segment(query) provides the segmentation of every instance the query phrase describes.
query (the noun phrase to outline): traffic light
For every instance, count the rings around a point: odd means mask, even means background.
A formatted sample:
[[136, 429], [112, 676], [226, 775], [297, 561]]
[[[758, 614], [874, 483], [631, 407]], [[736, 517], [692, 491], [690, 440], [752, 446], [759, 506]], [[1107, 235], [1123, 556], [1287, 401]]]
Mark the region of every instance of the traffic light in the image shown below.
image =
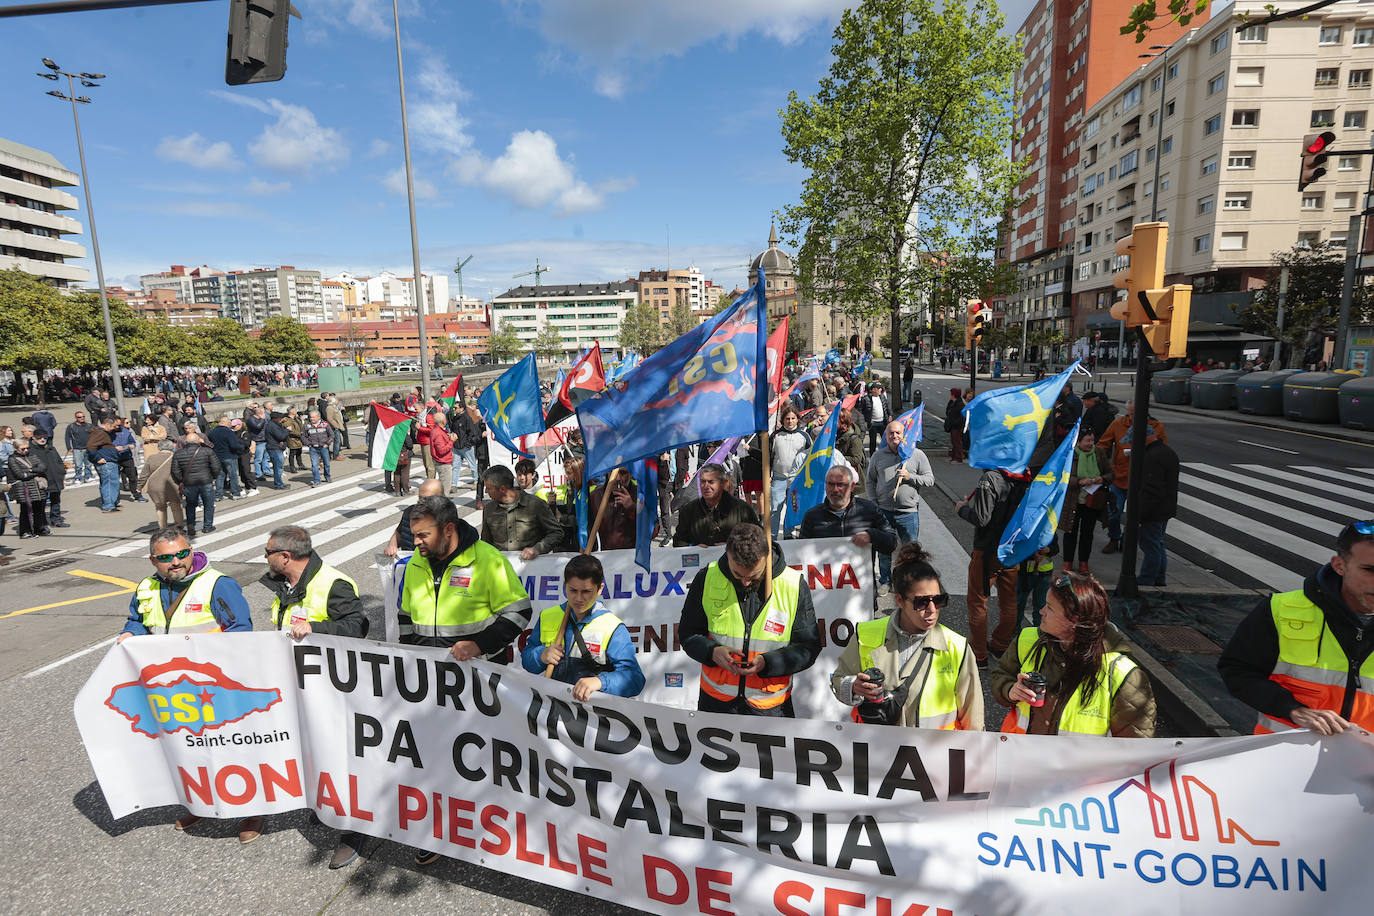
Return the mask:
[[1190, 318], [1192, 287], [1188, 285], [1174, 285], [1160, 289], [1150, 289], [1142, 293], [1149, 301], [1158, 321], [1141, 328], [1155, 355], [1162, 359], [1183, 357], [1187, 355], [1188, 326]]
[[1131, 235], [1118, 240], [1115, 247], [1116, 254], [1130, 259], [1128, 263], [1114, 272], [1112, 285], [1127, 292], [1126, 298], [1113, 304], [1110, 314], [1118, 320], [1124, 319], [1129, 327], [1138, 327], [1149, 323], [1153, 320], [1142, 304], [1138, 293], [1146, 290], [1157, 289], [1163, 286], [1168, 227], [1166, 221], [1135, 224]]
[[968, 314], [965, 339], [965, 349], [972, 349], [977, 346], [986, 329], [986, 322], [989, 310], [986, 303], [978, 300], [972, 300], [967, 305]]
[[1330, 130], [1319, 133], [1306, 135], [1303, 140], [1302, 161], [1298, 188], [1300, 192], [1326, 174], [1325, 164], [1336, 137]]
[[300, 19], [300, 14], [288, 0], [230, 0], [230, 13], [225, 78], [228, 86], [282, 80], [286, 69], [286, 61], [288, 16], [293, 15]]

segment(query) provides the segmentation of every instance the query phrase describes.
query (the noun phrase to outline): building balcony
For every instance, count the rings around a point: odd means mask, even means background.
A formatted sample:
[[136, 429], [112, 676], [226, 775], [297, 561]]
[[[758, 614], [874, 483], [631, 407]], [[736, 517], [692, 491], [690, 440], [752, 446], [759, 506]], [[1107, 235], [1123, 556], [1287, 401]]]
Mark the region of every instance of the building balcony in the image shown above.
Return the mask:
[[81, 223], [70, 217], [33, 209], [15, 204], [0, 203], [0, 218], [19, 223], [47, 229], [63, 234], [79, 234], [83, 231]]
[[66, 258], [78, 258], [85, 257], [86, 253], [85, 247], [76, 242], [48, 236], [36, 235], [15, 229], [0, 229], [0, 244], [16, 248], [53, 254]]
[[0, 269], [17, 269], [40, 277], [64, 280], [71, 282], [89, 282], [90, 276], [88, 269], [55, 261], [46, 261], [29, 258], [0, 255]]
[[77, 199], [72, 195], [53, 188], [47, 188], [6, 177], [0, 177], [0, 196], [12, 196], [41, 202], [55, 206], [59, 209], [72, 210], [78, 209]]

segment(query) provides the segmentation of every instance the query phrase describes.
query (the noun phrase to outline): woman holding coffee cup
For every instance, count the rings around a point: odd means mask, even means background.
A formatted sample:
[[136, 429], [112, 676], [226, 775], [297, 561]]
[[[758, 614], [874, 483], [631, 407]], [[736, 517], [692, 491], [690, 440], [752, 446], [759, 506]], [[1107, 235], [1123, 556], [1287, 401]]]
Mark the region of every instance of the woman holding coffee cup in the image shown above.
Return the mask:
[[1011, 708], [1000, 727], [1003, 733], [1070, 734], [1124, 737], [1154, 737], [1156, 706], [1148, 677], [1122, 650], [1125, 644], [1109, 620], [1110, 602], [1102, 585], [1092, 576], [1063, 575], [1051, 586], [1040, 627], [1023, 629], [1016, 641], [1002, 656], [992, 676], [992, 692], [999, 702]]
[[917, 542], [904, 544], [893, 559], [892, 582], [896, 611], [888, 617], [859, 623], [831, 678], [832, 691], [840, 702], [851, 707], [851, 719], [862, 723], [957, 730], [982, 730], [984, 726], [983, 696], [975, 659], [964, 638], [938, 623], [941, 610], [949, 601], [938, 574]]

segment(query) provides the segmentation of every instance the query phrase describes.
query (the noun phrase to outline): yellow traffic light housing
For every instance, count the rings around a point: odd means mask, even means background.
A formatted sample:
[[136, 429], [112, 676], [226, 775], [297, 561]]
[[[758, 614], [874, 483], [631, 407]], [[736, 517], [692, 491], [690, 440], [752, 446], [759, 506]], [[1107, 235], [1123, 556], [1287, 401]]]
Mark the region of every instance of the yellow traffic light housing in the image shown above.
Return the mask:
[[1188, 328], [1190, 319], [1192, 286], [1178, 284], [1161, 289], [1146, 290], [1144, 295], [1156, 317], [1156, 322], [1141, 328], [1153, 351], [1160, 358], [1179, 358], [1187, 355]]
[[977, 346], [984, 332], [989, 309], [984, 301], [974, 300], [969, 302], [967, 306], [968, 314], [965, 338], [965, 349], [971, 349]]
[[1119, 240], [1115, 246], [1116, 255], [1131, 259], [1113, 273], [1113, 285], [1128, 292], [1125, 299], [1112, 305], [1111, 315], [1118, 320], [1125, 320], [1128, 326], [1137, 327], [1147, 324], [1152, 320], [1141, 304], [1139, 294], [1142, 290], [1156, 289], [1163, 286], [1168, 227], [1166, 222], [1140, 223], [1133, 227], [1132, 234]]

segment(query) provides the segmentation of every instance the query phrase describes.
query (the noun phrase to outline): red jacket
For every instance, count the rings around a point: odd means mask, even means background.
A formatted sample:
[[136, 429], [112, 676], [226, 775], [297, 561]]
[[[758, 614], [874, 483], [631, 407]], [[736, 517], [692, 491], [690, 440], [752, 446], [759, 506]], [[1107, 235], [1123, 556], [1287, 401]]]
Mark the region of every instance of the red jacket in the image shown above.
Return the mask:
[[416, 420], [414, 428], [416, 435], [416, 441], [419, 445], [424, 446], [430, 445], [431, 439], [431, 426], [432, 418], [423, 412]]
[[430, 438], [430, 452], [435, 464], [452, 464], [453, 458], [453, 441], [446, 428], [440, 429], [436, 427]]

